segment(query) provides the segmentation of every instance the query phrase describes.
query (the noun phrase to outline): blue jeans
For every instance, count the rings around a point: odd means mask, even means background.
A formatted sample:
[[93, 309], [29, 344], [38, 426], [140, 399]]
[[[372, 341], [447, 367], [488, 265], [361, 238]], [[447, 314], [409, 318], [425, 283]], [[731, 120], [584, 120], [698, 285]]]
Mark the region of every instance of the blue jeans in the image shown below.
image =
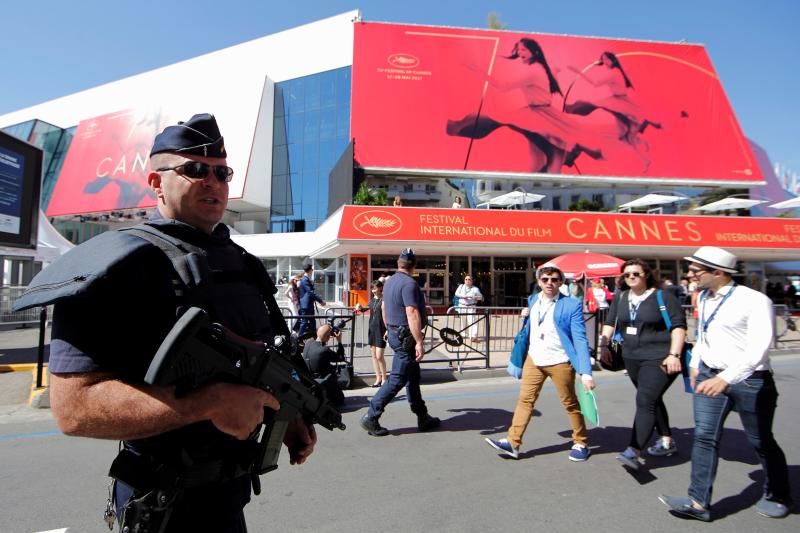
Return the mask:
[[[772, 427], [778, 394], [772, 375], [767, 371], [730, 386], [724, 393], [716, 397], [694, 394], [694, 407], [695, 429], [692, 462], [691, 483], [687, 494], [707, 509], [710, 505], [713, 485], [717, 471], [719, 445], [724, 423], [731, 410], [735, 408], [738, 412], [747, 438], [756, 451], [765, 473], [764, 492], [765, 499], [787, 503], [790, 497], [787, 463], [783, 452], [773, 436]], [[696, 383], [715, 377], [713, 372], [702, 363]]]
[[398, 339], [397, 331], [391, 327], [388, 331], [388, 341], [394, 352], [391, 371], [388, 379], [381, 387], [371, 401], [367, 416], [377, 418], [381, 416], [386, 407], [405, 386], [408, 400], [412, 412], [419, 416], [425, 415], [428, 411], [422, 397], [420, 387], [420, 367], [415, 357], [413, 336], [403, 343]]

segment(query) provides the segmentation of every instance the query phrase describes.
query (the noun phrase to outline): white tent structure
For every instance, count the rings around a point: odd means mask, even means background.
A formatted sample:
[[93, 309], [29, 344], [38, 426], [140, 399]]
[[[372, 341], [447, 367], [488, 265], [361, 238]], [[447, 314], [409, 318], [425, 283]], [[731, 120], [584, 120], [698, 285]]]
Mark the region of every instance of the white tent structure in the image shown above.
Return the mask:
[[631, 201], [619, 206], [620, 209], [625, 208], [634, 208], [647, 207], [668, 204], [675, 202], [688, 200], [688, 198], [681, 196], [666, 195], [654, 193], [651, 193]]
[[744, 198], [737, 198], [729, 197], [715, 202], [694, 208], [696, 210], [710, 212], [714, 212], [739, 209], [748, 209], [756, 205], [766, 203], [766, 200], [759, 200]]
[[487, 208], [493, 206], [504, 207], [508, 207], [538, 202], [543, 199], [545, 195], [530, 193], [516, 190], [496, 197], [486, 202], [478, 204], [477, 207], [481, 207], [486, 206]]
[[37, 244], [36, 259], [46, 263], [51, 263], [75, 246], [74, 244], [60, 234], [52, 225], [44, 213], [40, 209], [39, 214]]
[[768, 207], [778, 209], [784, 209], [795, 208], [800, 207], [800, 197], [796, 197], [791, 199], [779, 202], [768, 206]]

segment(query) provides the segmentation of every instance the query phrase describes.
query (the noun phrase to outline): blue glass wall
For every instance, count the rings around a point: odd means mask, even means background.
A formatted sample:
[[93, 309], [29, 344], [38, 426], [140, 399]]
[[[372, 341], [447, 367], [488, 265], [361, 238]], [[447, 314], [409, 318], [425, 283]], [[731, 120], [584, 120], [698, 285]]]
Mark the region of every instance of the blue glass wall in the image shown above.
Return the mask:
[[285, 232], [299, 230], [311, 231], [318, 227], [327, 217], [328, 203], [328, 175], [349, 142], [351, 78], [351, 67], [337, 69], [278, 83], [275, 87], [275, 113], [273, 142], [272, 203], [271, 232]]
[[40, 205], [43, 211], [47, 208], [67, 151], [74, 135], [75, 127], [63, 129], [38, 119], [34, 119], [23, 123], [3, 128], [4, 132], [35, 145], [43, 150], [43, 173]]

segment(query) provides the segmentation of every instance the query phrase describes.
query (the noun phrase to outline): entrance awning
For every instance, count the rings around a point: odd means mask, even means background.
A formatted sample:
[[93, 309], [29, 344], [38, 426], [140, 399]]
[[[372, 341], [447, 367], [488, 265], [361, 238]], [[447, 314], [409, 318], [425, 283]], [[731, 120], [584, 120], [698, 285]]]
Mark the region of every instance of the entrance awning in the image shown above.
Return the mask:
[[233, 236], [235, 241], [260, 257], [304, 256], [322, 258], [333, 258], [352, 253], [365, 254], [397, 255], [402, 248], [410, 246], [420, 255], [469, 255], [514, 257], [525, 256], [551, 257], [565, 253], [589, 251], [627, 258], [631, 257], [677, 259], [691, 255], [699, 246], [711, 245], [729, 249], [743, 261], [775, 261], [800, 260], [800, 224], [779, 218], [658, 215], [586, 212], [424, 208], [372, 206], [342, 206], [316, 232]]

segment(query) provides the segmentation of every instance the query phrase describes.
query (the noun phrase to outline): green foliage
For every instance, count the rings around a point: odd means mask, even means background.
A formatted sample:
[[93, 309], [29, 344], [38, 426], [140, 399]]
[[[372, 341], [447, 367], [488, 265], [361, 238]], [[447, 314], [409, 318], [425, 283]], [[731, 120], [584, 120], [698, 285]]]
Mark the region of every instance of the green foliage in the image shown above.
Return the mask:
[[503, 30], [507, 29], [507, 25], [500, 20], [500, 14], [492, 10], [487, 16], [487, 27], [494, 30]]
[[389, 205], [388, 194], [385, 189], [380, 188], [371, 190], [372, 194], [373, 204], [371, 205], [375, 205], [384, 206]]
[[604, 211], [603, 205], [599, 202], [589, 200], [585, 199], [581, 199], [577, 202], [572, 202], [568, 207], [568, 211]]
[[353, 199], [353, 205], [377, 205], [379, 206], [388, 205], [388, 196], [385, 189], [371, 189], [368, 187], [366, 182], [362, 182]]

